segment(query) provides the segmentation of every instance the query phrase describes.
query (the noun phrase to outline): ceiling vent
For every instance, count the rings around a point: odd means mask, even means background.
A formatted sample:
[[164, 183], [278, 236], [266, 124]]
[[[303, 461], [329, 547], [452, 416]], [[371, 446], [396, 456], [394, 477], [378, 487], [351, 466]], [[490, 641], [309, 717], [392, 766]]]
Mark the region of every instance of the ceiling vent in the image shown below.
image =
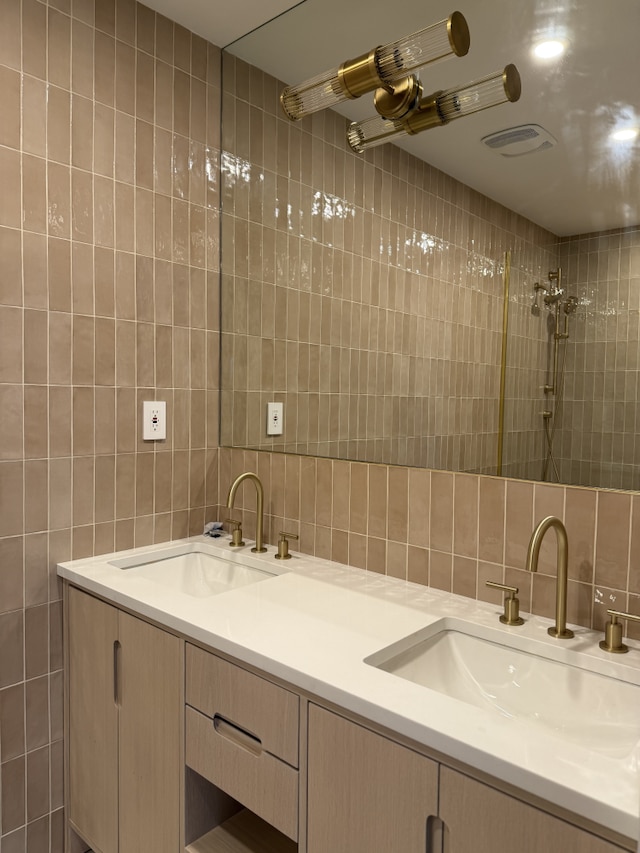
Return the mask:
[[517, 157], [542, 151], [547, 150], [557, 145], [557, 140], [544, 128], [535, 124], [527, 124], [502, 130], [484, 137], [481, 141], [492, 150], [506, 157]]

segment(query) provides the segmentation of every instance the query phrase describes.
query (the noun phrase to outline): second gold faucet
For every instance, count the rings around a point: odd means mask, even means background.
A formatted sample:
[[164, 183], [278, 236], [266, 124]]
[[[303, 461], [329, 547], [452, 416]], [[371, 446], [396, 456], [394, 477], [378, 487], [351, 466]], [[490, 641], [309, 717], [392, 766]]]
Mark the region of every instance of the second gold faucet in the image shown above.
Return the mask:
[[573, 637], [575, 633], [566, 627], [568, 572], [568, 539], [566, 529], [561, 520], [553, 515], [542, 520], [533, 532], [529, 543], [526, 562], [526, 570], [533, 572], [537, 571], [540, 547], [545, 534], [552, 526], [555, 530], [557, 541], [557, 574], [556, 597], [556, 625], [547, 629], [550, 635], [557, 638], [566, 639]]

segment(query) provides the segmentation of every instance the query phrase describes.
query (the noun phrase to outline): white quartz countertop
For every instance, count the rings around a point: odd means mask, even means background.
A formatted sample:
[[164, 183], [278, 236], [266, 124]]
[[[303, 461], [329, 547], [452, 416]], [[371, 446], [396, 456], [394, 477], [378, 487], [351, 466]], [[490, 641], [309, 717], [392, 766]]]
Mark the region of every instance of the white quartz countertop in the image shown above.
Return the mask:
[[[275, 548], [269, 545], [267, 554], [252, 554], [249, 546], [232, 550], [226, 538], [195, 537], [186, 540], [228, 560], [278, 573], [276, 577], [209, 597], [198, 597], [111, 565], [113, 554], [59, 564], [58, 574], [75, 585], [312, 694], [543, 799], [635, 840], [640, 835], [640, 744], [623, 759], [611, 758], [515, 719], [501, 716], [397, 677], [363, 662], [368, 656], [442, 618], [451, 616], [502, 631], [507, 647], [514, 636], [546, 643], [557, 661], [579, 652], [582, 667], [640, 685], [640, 643], [629, 642], [631, 653], [621, 656], [608, 654], [598, 649], [599, 634], [575, 626], [575, 639], [561, 642], [546, 635], [549, 620], [527, 615], [524, 627], [511, 628], [498, 623], [499, 607], [297, 553], [285, 563], [274, 559]], [[118, 553], [117, 558], [176, 547], [177, 541]]]

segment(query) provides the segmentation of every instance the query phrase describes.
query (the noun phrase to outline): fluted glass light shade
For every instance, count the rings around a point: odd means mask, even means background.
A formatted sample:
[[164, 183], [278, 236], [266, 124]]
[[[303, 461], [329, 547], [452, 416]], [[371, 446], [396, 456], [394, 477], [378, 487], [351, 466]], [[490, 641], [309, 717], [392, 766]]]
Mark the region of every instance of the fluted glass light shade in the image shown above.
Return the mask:
[[423, 66], [454, 54], [461, 57], [468, 52], [470, 41], [468, 28], [463, 15], [459, 12], [453, 12], [449, 18], [405, 37], [393, 43], [377, 48], [376, 59], [379, 76], [386, 84], [406, 76]]
[[437, 99], [438, 111], [445, 123], [508, 101], [516, 101], [520, 98], [521, 88], [520, 77], [515, 65], [509, 65], [502, 71], [465, 85], [461, 87], [454, 87], [440, 94]]
[[347, 130], [347, 140], [354, 151], [361, 153], [369, 149], [385, 143], [393, 137], [406, 132], [401, 120], [390, 120], [378, 115], [362, 121], [350, 123]]
[[343, 63], [340, 67], [323, 73], [299, 85], [285, 88], [280, 97], [282, 107], [286, 115], [293, 120], [298, 120], [317, 111], [334, 106], [343, 101], [356, 98], [408, 75], [414, 70], [427, 64], [452, 55], [463, 56], [468, 52], [470, 40], [468, 27], [464, 16], [459, 12], [453, 12], [448, 18], [395, 42], [376, 48], [365, 54]]
[[437, 92], [421, 100], [419, 106], [408, 115], [396, 120], [388, 120], [379, 115], [360, 122], [353, 122], [348, 126], [347, 137], [352, 150], [360, 153], [388, 141], [402, 133], [412, 135], [462, 117], [509, 101], [514, 102], [519, 99], [521, 92], [520, 76], [515, 65], [509, 65], [503, 70], [476, 81], [441, 92]]

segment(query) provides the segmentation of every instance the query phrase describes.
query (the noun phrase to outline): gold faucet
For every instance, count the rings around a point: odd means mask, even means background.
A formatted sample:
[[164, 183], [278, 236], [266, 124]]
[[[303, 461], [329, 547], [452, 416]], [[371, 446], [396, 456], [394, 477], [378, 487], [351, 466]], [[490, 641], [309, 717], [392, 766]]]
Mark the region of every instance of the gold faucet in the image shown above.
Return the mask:
[[264, 490], [261, 481], [257, 475], [251, 472], [247, 472], [238, 476], [231, 486], [227, 498], [227, 507], [233, 510], [236, 492], [240, 484], [246, 480], [252, 480], [256, 486], [257, 496], [256, 545], [250, 550], [253, 552], [262, 553], [268, 551], [263, 542], [263, 522]]
[[545, 534], [551, 527], [555, 528], [557, 541], [557, 575], [556, 598], [556, 625], [547, 629], [550, 635], [557, 638], [566, 639], [573, 637], [575, 633], [566, 627], [567, 594], [568, 576], [568, 541], [566, 529], [561, 520], [553, 515], [542, 520], [535, 529], [529, 543], [526, 561], [526, 570], [533, 572], [537, 571], [540, 547]]

